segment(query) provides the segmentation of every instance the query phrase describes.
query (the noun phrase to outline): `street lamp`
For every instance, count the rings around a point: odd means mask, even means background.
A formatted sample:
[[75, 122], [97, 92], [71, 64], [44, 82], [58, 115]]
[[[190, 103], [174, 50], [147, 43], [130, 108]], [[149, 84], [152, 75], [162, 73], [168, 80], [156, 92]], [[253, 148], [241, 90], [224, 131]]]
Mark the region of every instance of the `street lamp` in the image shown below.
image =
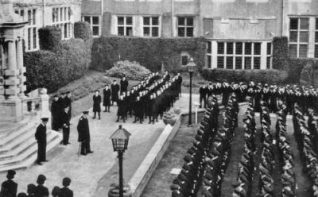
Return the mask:
[[192, 77], [194, 70], [195, 72], [196, 64], [194, 62], [193, 58], [190, 58], [188, 63], [187, 66], [190, 77], [190, 91], [189, 106], [189, 120], [188, 125], [190, 126], [192, 123]]
[[112, 143], [114, 151], [118, 152], [119, 168], [119, 197], [123, 197], [123, 154], [124, 152], [127, 148], [129, 140], [130, 135], [131, 135], [126, 129], [122, 128], [122, 125], [119, 125], [119, 127], [110, 137], [110, 138], [112, 141]]

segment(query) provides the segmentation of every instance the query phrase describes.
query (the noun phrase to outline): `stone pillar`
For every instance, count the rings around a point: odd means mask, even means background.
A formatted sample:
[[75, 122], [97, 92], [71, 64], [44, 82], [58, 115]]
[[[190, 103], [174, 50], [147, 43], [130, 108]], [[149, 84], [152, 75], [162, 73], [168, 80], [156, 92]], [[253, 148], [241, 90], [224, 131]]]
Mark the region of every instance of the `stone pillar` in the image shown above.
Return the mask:
[[18, 72], [17, 67], [16, 44], [15, 40], [9, 40], [8, 43], [8, 68], [5, 72], [5, 74], [8, 78], [5, 81], [5, 85], [9, 86], [5, 89], [5, 95], [8, 96], [8, 99], [14, 99], [17, 97], [18, 91], [17, 87], [18, 81], [17, 76]]
[[46, 88], [42, 88], [40, 91], [40, 116], [43, 117], [48, 117], [49, 119], [49, 123], [47, 125], [48, 128], [50, 128], [51, 122], [51, 114], [49, 108], [49, 95], [47, 94], [47, 90]]
[[17, 68], [19, 73], [18, 77], [19, 81], [18, 86], [18, 95], [20, 98], [24, 98], [25, 97], [24, 92], [26, 89], [25, 83], [26, 79], [26, 77], [24, 75], [25, 71], [26, 73], [26, 68], [24, 67], [23, 60], [23, 47], [22, 40], [20, 37], [17, 42]]

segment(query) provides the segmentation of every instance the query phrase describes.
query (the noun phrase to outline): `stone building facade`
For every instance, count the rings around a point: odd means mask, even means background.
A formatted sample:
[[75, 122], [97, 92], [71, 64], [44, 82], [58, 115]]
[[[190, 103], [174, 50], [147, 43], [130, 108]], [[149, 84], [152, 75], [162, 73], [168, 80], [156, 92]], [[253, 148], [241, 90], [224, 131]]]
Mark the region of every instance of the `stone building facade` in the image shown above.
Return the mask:
[[290, 56], [296, 58], [318, 58], [318, 22], [318, 1], [314, 0], [83, 0], [82, 5], [82, 20], [86, 21], [90, 23], [95, 36], [107, 36], [111, 35], [126, 36], [149, 37], [197, 37], [202, 36], [208, 39], [206, 59], [206, 67], [211, 68], [242, 69], [267, 69], [272, 67], [272, 39], [276, 36], [287, 36], [289, 40]]

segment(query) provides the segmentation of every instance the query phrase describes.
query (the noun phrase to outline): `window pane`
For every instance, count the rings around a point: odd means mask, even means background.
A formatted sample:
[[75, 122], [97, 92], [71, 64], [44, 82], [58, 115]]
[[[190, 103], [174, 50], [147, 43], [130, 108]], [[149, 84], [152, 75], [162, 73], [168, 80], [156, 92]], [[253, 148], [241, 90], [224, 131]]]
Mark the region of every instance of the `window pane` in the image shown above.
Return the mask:
[[221, 56], [217, 57], [217, 68], [224, 68], [224, 57], [219, 57]]
[[291, 18], [290, 21], [290, 29], [293, 30], [297, 30], [298, 28], [298, 18]]
[[84, 19], [84, 21], [90, 24], [90, 17], [89, 16], [85, 16]]
[[132, 32], [132, 27], [127, 27], [126, 30], [126, 35], [128, 36], [132, 36], [133, 35]]
[[144, 17], [143, 21], [144, 25], [150, 25], [150, 18], [148, 17]]
[[226, 60], [226, 69], [233, 69], [233, 57], [227, 57]]
[[220, 42], [218, 42], [218, 49], [217, 53], [220, 54], [224, 54], [224, 43]]
[[181, 62], [183, 66], [187, 65], [188, 63], [188, 56], [184, 55], [182, 56], [181, 57]]
[[28, 50], [31, 50], [31, 28], [28, 28], [28, 36], [27, 34], [28, 40]]
[[307, 32], [300, 32], [300, 39], [299, 37], [300, 41], [301, 42], [308, 42], [309, 37], [309, 33]]
[[212, 66], [211, 56], [207, 56], [207, 67], [209, 68], [213, 67]]
[[246, 54], [250, 55], [252, 51], [252, 43], [245, 43], [245, 54]]
[[235, 68], [238, 69], [242, 69], [242, 57], [236, 57], [235, 60]]
[[33, 28], [33, 48], [36, 49], [37, 47], [37, 38], [36, 40], [37, 37], [36, 32], [37, 34], [36, 28]]
[[236, 54], [242, 54], [242, 52], [243, 44], [241, 42], [237, 42], [236, 45]]
[[315, 32], [315, 42], [318, 42], [318, 32]]
[[92, 32], [94, 36], [98, 36], [99, 34], [99, 27], [97, 26], [93, 26], [93, 32]]
[[126, 24], [128, 25], [132, 25], [132, 17], [127, 17], [126, 20]]
[[271, 69], [271, 60], [272, 58], [271, 57], [267, 57], [267, 69]]
[[64, 11], [64, 19], [66, 22], [67, 18], [67, 8], [65, 6]]
[[187, 18], [187, 26], [193, 26], [193, 18]]
[[297, 42], [298, 36], [298, 32], [296, 31], [290, 31], [290, 36], [289, 41], [292, 42]]
[[315, 58], [318, 58], [318, 45], [315, 45]]
[[290, 57], [296, 58], [297, 56], [297, 45], [293, 44], [290, 44], [289, 47], [289, 53]]
[[159, 25], [159, 17], [152, 17], [152, 25]]
[[98, 25], [99, 23], [99, 17], [93, 17], [92, 21], [93, 19], [93, 24], [94, 24]]
[[28, 10], [28, 20], [30, 26], [32, 22], [32, 14], [31, 10]]
[[302, 58], [307, 58], [307, 53], [308, 45], [299, 45], [299, 57]]
[[32, 18], [33, 16], [32, 20], [32, 24], [34, 24], [35, 26], [36, 22], [36, 11], [37, 10], [33, 9]]
[[211, 42], [207, 42], [207, 53], [210, 53], [211, 55], [212, 49], [212, 43]]
[[24, 10], [21, 10], [20, 15], [20, 16], [24, 17]]
[[67, 12], [68, 18], [69, 21], [71, 17], [71, 8], [69, 6], [67, 10], [69, 11], [67, 11], [68, 13]]
[[315, 27], [316, 30], [318, 30], [318, 18], [316, 18]]
[[153, 27], [152, 30], [152, 36], [154, 37], [158, 37], [159, 35], [159, 28], [157, 27]]
[[67, 24], [65, 22], [64, 27], [64, 38], [67, 38], [68, 37]]
[[118, 17], [118, 25], [123, 25], [124, 23], [124, 17]]
[[178, 31], [178, 36], [180, 37], [184, 37], [185, 35], [185, 28], [181, 27], [181, 29], [179, 26]]
[[260, 69], [260, 57], [254, 57], [254, 69]]
[[271, 55], [272, 54], [272, 50], [271, 43], [267, 43], [267, 55]]
[[228, 42], [227, 45], [227, 54], [233, 54], [233, 43], [232, 42]]
[[185, 18], [183, 17], [179, 17], [178, 20], [178, 25], [185, 25]]
[[260, 55], [261, 53], [261, 43], [254, 43], [254, 55]]
[[187, 37], [193, 37], [193, 28], [188, 28], [190, 27], [186, 28], [187, 30]]
[[305, 30], [309, 29], [309, 19], [307, 18], [300, 18], [300, 29]]
[[118, 27], [118, 35], [123, 36], [124, 36], [124, 27]]
[[60, 21], [64, 20], [63, 19], [63, 8], [61, 8], [59, 9], [60, 15]]
[[150, 28], [148, 27], [144, 27], [144, 36], [150, 36]]
[[245, 63], [244, 68], [247, 69], [251, 69], [251, 57], [245, 57]]

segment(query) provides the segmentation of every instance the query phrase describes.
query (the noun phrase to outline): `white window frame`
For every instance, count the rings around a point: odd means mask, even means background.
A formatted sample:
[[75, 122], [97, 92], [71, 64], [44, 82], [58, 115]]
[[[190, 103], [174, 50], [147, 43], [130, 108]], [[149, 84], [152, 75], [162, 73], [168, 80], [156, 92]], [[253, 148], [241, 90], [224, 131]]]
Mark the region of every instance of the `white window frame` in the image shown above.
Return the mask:
[[[144, 38], [145, 37], [160, 37], [161, 35], [161, 20], [160, 16], [146, 16], [142, 16], [142, 22], [143, 26], [142, 30]], [[158, 34], [157, 36], [153, 36], [153, 28], [157, 28], [158, 30]], [[156, 18], [154, 17], [158, 18], [158, 23], [159, 24], [155, 25], [152, 23], [153, 22], [153, 18]], [[149, 28], [149, 35], [145, 35], [144, 27], [145, 28]], [[149, 24], [145, 24], [144, 21], [146, 17], [150, 18], [149, 19]]]
[[[309, 47], [310, 43], [309, 44], [310, 30], [310, 17], [306, 16], [291, 16], [289, 19], [289, 47], [292, 45], [296, 45], [296, 51], [297, 49], [296, 56], [296, 57], [291, 56], [291, 54], [288, 54], [293, 58], [308, 58]], [[307, 52], [306, 57], [300, 57], [300, 45], [307, 45]], [[301, 32], [307, 32], [308, 34], [308, 41], [306, 42], [301, 42], [300, 40], [300, 36]], [[301, 19], [307, 19], [308, 21], [308, 29], [302, 29], [300, 28], [301, 24]], [[291, 29], [290, 23], [292, 19], [297, 19], [298, 21], [298, 26], [296, 30], [295, 29]], [[290, 41], [290, 38], [291, 32], [297, 32], [297, 41], [295, 42]]]
[[315, 17], [315, 30], [314, 34], [315, 32], [314, 38], [315, 36], [314, 45], [314, 58], [318, 58], [318, 17]]
[[[61, 30], [61, 32], [62, 40], [66, 40], [72, 38], [73, 36], [73, 30], [72, 26], [70, 10], [72, 8], [68, 7], [53, 7], [52, 10], [52, 25], [60, 28]], [[67, 31], [66, 36], [65, 33], [65, 28]]]
[[[193, 16], [177, 16], [177, 37], [187, 37], [191, 38], [194, 37], [194, 29], [195, 17]], [[184, 36], [180, 36], [179, 33], [179, 28], [183, 28], [184, 30]], [[182, 23], [180, 26], [179, 22], [179, 18], [184, 18], [185, 22], [182, 26]], [[187, 31], [188, 33], [188, 28], [192, 28], [192, 36], [188, 36]], [[192, 20], [192, 25], [188, 25], [187, 23], [189, 18], [193, 19]]]
[[[132, 16], [128, 16], [118, 15], [117, 17], [117, 27], [116, 25], [117, 31], [117, 35], [120, 36], [134, 36], [134, 17]], [[118, 32], [119, 27], [123, 27], [124, 29], [124, 35], [119, 35], [119, 30]], [[118, 20], [121, 16], [122, 17], [124, 18], [124, 22], [123, 24], [119, 24], [118, 21], [120, 20]], [[132, 24], [127, 24], [127, 18], [130, 17], [131, 17], [132, 21]], [[128, 31], [127, 33], [127, 28], [128, 28], [131, 27], [131, 35], [127, 35]]]
[[[212, 63], [213, 65], [212, 58], [212, 43], [213, 42], [209, 41], [207, 43], [207, 47], [206, 45], [207, 49], [206, 55], [207, 61], [206, 59], [206, 64], [208, 68], [212, 68]], [[210, 51], [209, 49], [210, 47]]]
[[[271, 42], [267, 42], [266, 45], [266, 69], [272, 69], [272, 65], [273, 53], [273, 43]], [[270, 49], [268, 46], [270, 43]]]
[[[100, 37], [101, 35], [101, 17], [97, 15], [84, 15], [83, 17], [82, 15], [82, 20], [83, 22], [88, 22], [90, 26], [90, 28], [92, 32], [93, 37]], [[93, 33], [93, 29], [94, 27], [98, 27], [98, 35], [94, 35]], [[98, 22], [100, 23], [96, 24], [93, 24], [93, 17], [98, 17]], [[89, 19], [89, 22], [87, 21], [85, 21], [85, 17], [89, 17], [90, 21]]]
[[[23, 29], [23, 35], [25, 43], [25, 51], [28, 52], [39, 50], [38, 28], [38, 21], [36, 16], [37, 14], [37, 9], [35, 8], [16, 8], [15, 11], [15, 13], [20, 15], [23, 19], [24, 21], [28, 21], [28, 22]], [[28, 12], [31, 12], [31, 15], [29, 16]]]

